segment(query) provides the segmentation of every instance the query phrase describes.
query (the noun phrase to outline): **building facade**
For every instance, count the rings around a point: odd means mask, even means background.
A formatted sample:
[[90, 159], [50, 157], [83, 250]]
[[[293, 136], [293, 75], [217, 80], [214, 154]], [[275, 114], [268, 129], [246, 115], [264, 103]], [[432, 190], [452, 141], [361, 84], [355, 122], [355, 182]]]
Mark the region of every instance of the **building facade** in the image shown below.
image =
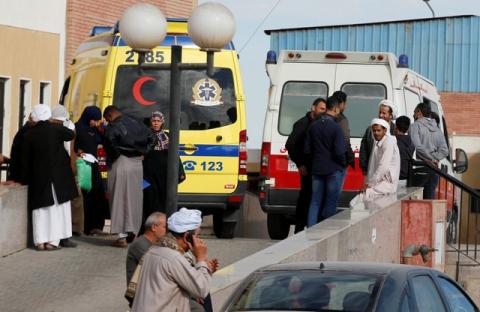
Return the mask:
[[[119, 0], [115, 1], [99, 0], [44, 0], [40, 1], [22, 0], [0, 1], [0, 41], [2, 45], [2, 56], [0, 60], [0, 152], [8, 156], [14, 135], [27, 119], [32, 106], [40, 103], [52, 106], [56, 104], [65, 78], [68, 74], [69, 66], [76, 49], [82, 41], [89, 37], [92, 27], [100, 25], [113, 26], [120, 18], [125, 9], [141, 1], [135, 0]], [[150, 0], [144, 1], [158, 6], [167, 17], [187, 18], [197, 4], [196, 0]]]

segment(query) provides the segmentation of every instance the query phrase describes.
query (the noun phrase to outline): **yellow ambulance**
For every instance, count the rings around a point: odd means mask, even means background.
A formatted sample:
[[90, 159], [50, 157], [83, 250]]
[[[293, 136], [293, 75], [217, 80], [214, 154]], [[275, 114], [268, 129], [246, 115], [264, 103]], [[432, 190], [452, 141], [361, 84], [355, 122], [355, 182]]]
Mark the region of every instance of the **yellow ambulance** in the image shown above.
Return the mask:
[[[211, 78], [207, 77], [205, 70], [183, 70], [180, 88], [182, 93], [180, 146], [179, 151], [187, 177], [186, 181], [179, 185], [179, 205], [202, 210], [204, 215], [213, 214], [215, 234], [219, 237], [233, 237], [247, 181], [246, 164], [247, 157], [246, 144], [247, 140], [244, 95], [238, 60], [238, 54], [231, 42], [219, 52], [215, 53], [214, 66], [214, 74]], [[60, 101], [70, 112], [74, 121], [78, 120], [84, 108], [90, 105], [99, 106], [102, 110], [109, 105], [117, 105], [125, 114], [147, 123], [153, 111], [161, 111], [168, 117], [169, 110], [170, 70], [146, 68], [139, 68], [137, 61], [137, 55], [122, 39], [117, 27], [94, 27], [90, 38], [79, 46], [72, 61], [70, 75], [65, 82]], [[180, 44], [183, 48], [182, 62], [187, 63], [206, 63], [206, 53], [200, 51], [187, 34], [187, 20], [169, 20], [167, 35], [163, 42], [145, 56], [146, 63], [170, 63], [170, 46]], [[102, 161], [103, 177], [107, 177], [103, 159], [103, 151], [99, 150], [99, 156]]]

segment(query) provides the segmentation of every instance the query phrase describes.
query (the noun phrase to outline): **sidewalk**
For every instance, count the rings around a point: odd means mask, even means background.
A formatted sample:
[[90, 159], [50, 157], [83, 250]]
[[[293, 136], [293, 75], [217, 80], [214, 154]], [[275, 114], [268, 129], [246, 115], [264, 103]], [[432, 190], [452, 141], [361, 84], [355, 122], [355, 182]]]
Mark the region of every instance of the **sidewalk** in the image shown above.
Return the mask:
[[[115, 312], [128, 310], [127, 302], [123, 297], [126, 285], [125, 274], [125, 261], [127, 250], [108, 246], [112, 239], [102, 238], [81, 237], [74, 240], [78, 243], [78, 248], [65, 248], [61, 250], [40, 252], [30, 249], [24, 250], [18, 253], [0, 259], [0, 311], [5, 312], [35, 311], [42, 312], [85, 312], [90, 311]], [[219, 240], [208, 237], [203, 237], [209, 247], [209, 256], [219, 258], [222, 267], [264, 248], [272, 244], [272, 241], [248, 239]]]

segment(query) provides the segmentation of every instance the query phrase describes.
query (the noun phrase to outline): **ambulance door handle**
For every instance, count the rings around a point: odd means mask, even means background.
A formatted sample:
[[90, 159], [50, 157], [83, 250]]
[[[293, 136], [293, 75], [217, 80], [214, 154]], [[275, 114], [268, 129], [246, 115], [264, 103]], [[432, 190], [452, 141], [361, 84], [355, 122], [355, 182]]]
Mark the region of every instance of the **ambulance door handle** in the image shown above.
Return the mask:
[[179, 148], [180, 150], [193, 152], [198, 150], [198, 147], [194, 146], [196, 145], [190, 144], [185, 144], [184, 146], [180, 146]]
[[223, 137], [221, 135], [217, 135], [216, 137], [216, 141], [218, 142], [222, 141]]

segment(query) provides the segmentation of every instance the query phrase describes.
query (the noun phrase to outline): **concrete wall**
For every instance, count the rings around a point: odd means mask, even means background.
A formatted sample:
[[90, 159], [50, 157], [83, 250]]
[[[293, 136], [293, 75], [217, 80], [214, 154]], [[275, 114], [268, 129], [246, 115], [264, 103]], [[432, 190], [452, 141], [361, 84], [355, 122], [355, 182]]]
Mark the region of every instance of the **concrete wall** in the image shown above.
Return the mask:
[[0, 185], [0, 257], [2, 257], [21, 250], [27, 247], [28, 220], [27, 205], [27, 186], [8, 186]]

